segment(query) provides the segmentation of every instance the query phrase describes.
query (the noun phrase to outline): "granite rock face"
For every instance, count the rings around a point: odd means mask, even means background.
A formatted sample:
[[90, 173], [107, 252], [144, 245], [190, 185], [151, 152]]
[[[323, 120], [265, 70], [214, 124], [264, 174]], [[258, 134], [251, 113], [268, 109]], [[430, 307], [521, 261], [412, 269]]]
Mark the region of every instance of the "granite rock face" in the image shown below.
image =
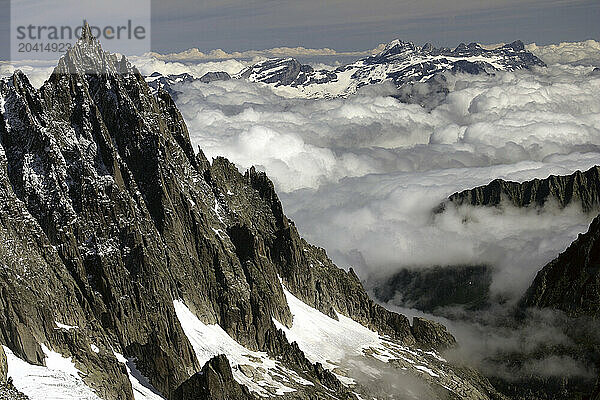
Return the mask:
[[[369, 298], [355, 273], [337, 268], [324, 251], [303, 241], [293, 223], [287, 219], [269, 178], [253, 168], [242, 175], [233, 164], [221, 157], [209, 162], [200, 150], [195, 154], [184, 122], [170, 95], [160, 87], [153, 92], [137, 69], [124, 58], [104, 52], [87, 27], [78, 43], [62, 57], [48, 81], [37, 91], [20, 71], [0, 82], [0, 343], [28, 362], [44, 366], [46, 357], [42, 345], [72, 359], [86, 383], [103, 399], [133, 399], [132, 387], [120, 354], [130, 361], [165, 398], [186, 398], [194, 388], [205, 387], [213, 396], [245, 396], [249, 393], [231, 380], [231, 370], [223, 358], [214, 359], [203, 368], [174, 308], [174, 302], [181, 301], [202, 324], [217, 325], [245, 349], [263, 352], [309, 384], [299, 384], [286, 398], [355, 398], [333, 373], [309, 361], [296, 344], [288, 342], [273, 320], [289, 328], [294, 322], [282, 287], [310, 306], [335, 319], [342, 314], [379, 333], [396, 346], [432, 347], [451, 341], [436, 324], [420, 324], [416, 333], [406, 317], [384, 309]], [[489, 398], [493, 389], [477, 390], [468, 377], [461, 380], [475, 398]], [[217, 381], [226, 385], [219, 392]]]
[[8, 382], [0, 384], [0, 400], [29, 400], [29, 398], [15, 388], [11, 380], [9, 378]]
[[456, 339], [447, 331], [446, 327], [439, 323], [415, 316], [413, 319], [412, 333], [419, 342], [424, 343], [429, 343], [432, 348], [443, 350], [457, 346], [456, 345]]
[[600, 376], [591, 396], [590, 397], [591, 400], [600, 400]]
[[7, 380], [8, 367], [6, 355], [3, 348], [0, 345], [0, 384], [5, 384]]
[[306, 72], [312, 72], [309, 66], [303, 66], [296, 60], [292, 58], [285, 58], [281, 59], [271, 59], [260, 62], [240, 72], [239, 77], [244, 79], [248, 79], [252, 81], [285, 86], [292, 85], [297, 85], [303, 83], [303, 78], [299, 79], [299, 75], [306, 70]]
[[[598, 329], [598, 320], [600, 313], [600, 215], [592, 221], [587, 232], [580, 235], [566, 250], [540, 270], [519, 304], [523, 308], [539, 308], [563, 311], [569, 320], [563, 330], [574, 343], [567, 356], [586, 360], [590, 363], [596, 363], [600, 352], [600, 341], [597, 335]], [[600, 397], [599, 383], [597, 383], [593, 394], [588, 398], [595, 399]]]

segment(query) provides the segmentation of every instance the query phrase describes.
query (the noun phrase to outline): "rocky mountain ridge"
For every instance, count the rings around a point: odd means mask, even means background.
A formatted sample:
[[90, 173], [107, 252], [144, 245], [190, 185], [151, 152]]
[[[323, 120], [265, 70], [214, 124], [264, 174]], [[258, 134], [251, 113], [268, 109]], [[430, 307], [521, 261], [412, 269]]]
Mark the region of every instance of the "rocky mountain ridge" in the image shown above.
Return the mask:
[[[514, 182], [497, 179], [486, 185], [452, 194], [433, 213], [442, 213], [450, 207], [508, 207], [531, 208], [541, 212], [547, 207], [557, 208], [576, 207], [593, 219], [586, 233], [582, 234], [553, 260], [541, 268], [514, 311], [516, 327], [526, 320], [529, 312], [547, 313], [555, 318], [552, 327], [568, 338], [562, 345], [537, 348], [533, 351], [498, 356], [514, 360], [515, 365], [545, 358], [574, 359], [583, 364], [597, 368], [600, 351], [600, 341], [597, 335], [597, 325], [600, 306], [599, 280], [600, 262], [600, 204], [600, 166], [595, 166], [586, 171], [578, 171], [569, 175], [551, 175], [547, 178], [521, 182]], [[589, 377], [564, 376], [558, 387], [549, 378], [531, 376], [505, 383], [502, 379], [494, 379], [494, 384], [508, 394], [517, 398], [534, 399], [543, 397], [562, 398], [589, 398], [590, 388]], [[591, 398], [597, 397], [599, 392], [597, 386]]]
[[[133, 399], [134, 392], [150, 398], [186, 399], [219, 396], [271, 397], [301, 399], [326, 398], [348, 399], [369, 397], [368, 383], [357, 382], [343, 360], [321, 360], [302, 339], [302, 327], [293, 323], [304, 314], [325, 320], [336, 333], [354, 330], [360, 357], [422, 380], [437, 398], [503, 399], [478, 373], [447, 362], [434, 351], [452, 344], [453, 339], [443, 326], [418, 319], [411, 325], [407, 317], [389, 311], [371, 301], [354, 272], [338, 269], [321, 249], [306, 243], [286, 215], [268, 177], [253, 168], [242, 175], [233, 164], [221, 157], [209, 162], [200, 150], [193, 150], [185, 124], [170, 95], [160, 87], [153, 92], [137, 69], [125, 58], [104, 52], [86, 25], [80, 41], [62, 57], [48, 81], [37, 91], [20, 71], [0, 82], [0, 341], [8, 352], [8, 372], [24, 377], [14, 385], [26, 385], [28, 371], [66, 379], [61, 396], [90, 387], [89, 398]], [[283, 330], [301, 339], [291, 344]], [[228, 353], [228, 360], [213, 357]]]
[[[459, 305], [477, 309], [485, 305], [488, 299], [493, 267], [486, 265], [450, 265], [416, 269], [404, 268], [391, 275], [370, 278], [368, 285], [378, 300], [403, 307], [412, 307], [429, 312], [435, 312], [436, 308]], [[470, 206], [475, 207], [532, 207], [539, 210], [549, 205], [561, 208], [572, 206], [580, 207], [583, 213], [600, 213], [600, 167], [596, 166], [586, 171], [577, 171], [570, 175], [552, 175], [546, 178], [522, 182], [515, 182], [496, 179], [485, 185], [452, 194], [433, 210], [434, 217], [452, 207]]]
[[580, 206], [583, 212], [600, 212], [600, 166], [595, 166], [586, 171], [578, 171], [568, 176], [552, 175], [543, 179], [536, 179], [520, 183], [497, 179], [486, 185], [453, 194], [435, 210], [436, 213], [443, 212], [448, 205], [460, 206], [464, 205], [479, 206], [491, 206], [498, 207], [504, 205], [511, 205], [517, 207], [543, 207], [550, 203], [562, 208], [572, 204]]

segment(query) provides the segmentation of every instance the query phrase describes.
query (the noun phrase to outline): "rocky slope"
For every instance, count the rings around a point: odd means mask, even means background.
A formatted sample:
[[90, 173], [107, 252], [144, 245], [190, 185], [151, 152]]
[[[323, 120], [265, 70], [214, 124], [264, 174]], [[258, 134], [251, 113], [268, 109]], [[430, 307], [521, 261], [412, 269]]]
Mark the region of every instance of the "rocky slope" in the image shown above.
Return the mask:
[[[387, 311], [369, 298], [354, 272], [339, 270], [323, 251], [305, 242], [285, 214], [267, 175], [250, 168], [243, 176], [234, 165], [221, 157], [209, 162], [201, 151], [193, 152], [186, 126], [170, 95], [159, 87], [153, 92], [138, 71], [125, 58], [104, 52], [87, 27], [78, 43], [63, 57], [47, 82], [37, 91], [20, 71], [0, 82], [0, 340], [8, 354], [8, 374], [15, 377], [15, 385], [31, 398], [45, 398], [45, 380], [62, 384], [47, 386], [65, 397], [115, 399], [154, 398], [189, 399], [199, 389], [214, 397], [253, 396], [302, 399], [329, 398], [370, 398], [369, 383], [355, 380], [343, 357], [314, 352], [310, 341], [317, 338], [324, 352], [335, 351], [354, 331], [352, 349], [379, 368], [393, 367], [394, 373], [414, 376], [440, 398], [502, 399], [485, 379], [473, 371], [445, 362], [433, 349], [447, 347], [454, 340], [442, 326], [418, 320], [412, 327], [406, 317]], [[304, 319], [309, 322], [322, 318], [329, 330], [320, 337], [297, 322]], [[344, 338], [341, 342], [327, 342], [333, 333]], [[296, 344], [288, 341], [287, 335], [296, 335]], [[229, 361], [213, 357], [226, 353]]]
[[573, 317], [585, 316], [600, 317], [600, 215], [592, 222], [587, 233], [583, 234], [553, 261], [548, 264], [539, 272], [522, 300], [522, 305], [526, 307], [535, 307], [544, 308], [549, 307], [561, 310]]
[[[570, 349], [567, 356], [586, 360], [597, 365], [600, 360], [600, 339], [597, 334], [598, 330], [598, 319], [600, 312], [600, 215], [591, 222], [588, 232], [582, 234], [560, 255], [541, 269], [520, 302], [522, 308], [537, 308], [559, 310], [565, 313], [568, 317], [568, 324], [564, 327], [564, 331], [574, 344], [574, 348]], [[590, 399], [598, 398], [600, 392], [598, 383]], [[589, 393], [589, 382], [587, 388]]]
[[[394, 40], [386, 45], [383, 51], [350, 64], [338, 67], [332, 70], [314, 68], [308, 65], [302, 65], [298, 60], [291, 58], [280, 58], [264, 60], [249, 67], [232, 77], [268, 84], [288, 95], [311, 98], [345, 96], [355, 93], [362, 87], [379, 83], [390, 82], [400, 90], [396, 96], [403, 102], [430, 104], [434, 98], [443, 98], [449, 89], [443, 73], [455, 73], [459, 72], [472, 74], [489, 73], [500, 70], [511, 71], [530, 68], [534, 66], [544, 66], [543, 62], [525, 49], [522, 42], [518, 41], [493, 49], [487, 49], [476, 43], [461, 44], [454, 49], [444, 48], [436, 48], [429, 43], [421, 47], [409, 42]], [[177, 76], [164, 78], [176, 82]], [[223, 79], [228, 79], [228, 75], [223, 75]]]

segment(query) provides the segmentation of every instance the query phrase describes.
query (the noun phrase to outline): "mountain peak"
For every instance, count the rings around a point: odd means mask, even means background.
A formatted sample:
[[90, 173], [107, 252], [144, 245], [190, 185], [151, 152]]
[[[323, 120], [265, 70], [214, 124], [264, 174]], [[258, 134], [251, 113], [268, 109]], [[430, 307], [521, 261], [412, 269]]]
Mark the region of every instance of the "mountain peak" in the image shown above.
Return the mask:
[[82, 26], [81, 35], [77, 42], [63, 55], [54, 71], [54, 74], [104, 75], [111, 74], [132, 72], [132, 68], [125, 56], [117, 57], [119, 55], [104, 51], [98, 39], [93, 35], [92, 30], [88, 22], [85, 19]]
[[85, 42], [89, 44], [96, 40], [91, 31], [91, 29], [87, 21], [85, 19], [82, 28], [81, 36], [79, 40]]
[[390, 50], [400, 49], [404, 50], [405, 49], [414, 49], [415, 45], [411, 42], [405, 41], [403, 41], [399, 39], [394, 39], [387, 44], [382, 52], [382, 53], [386, 53], [391, 51]]

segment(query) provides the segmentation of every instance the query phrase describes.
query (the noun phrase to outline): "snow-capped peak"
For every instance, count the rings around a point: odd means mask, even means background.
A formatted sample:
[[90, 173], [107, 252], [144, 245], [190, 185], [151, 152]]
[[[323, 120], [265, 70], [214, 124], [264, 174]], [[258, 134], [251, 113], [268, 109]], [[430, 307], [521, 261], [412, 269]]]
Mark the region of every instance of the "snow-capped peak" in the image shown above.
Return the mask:
[[411, 42], [396, 39], [389, 42], [380, 52], [347, 65], [341, 66], [333, 70], [315, 70], [310, 66], [304, 65], [292, 58], [277, 58], [264, 60], [249, 67], [232, 77], [272, 85], [281, 94], [297, 97], [325, 97], [346, 96], [354, 93], [363, 86], [386, 82], [391, 82], [399, 88], [405, 85], [420, 82], [429, 82], [442, 73], [447, 72], [455, 73], [459, 72], [474, 74], [503, 70], [510, 71], [545, 65], [542, 61], [524, 48], [523, 43], [519, 41], [493, 48], [482, 46], [478, 43], [460, 44], [453, 49], [445, 47], [437, 48], [428, 42], [420, 47]]

